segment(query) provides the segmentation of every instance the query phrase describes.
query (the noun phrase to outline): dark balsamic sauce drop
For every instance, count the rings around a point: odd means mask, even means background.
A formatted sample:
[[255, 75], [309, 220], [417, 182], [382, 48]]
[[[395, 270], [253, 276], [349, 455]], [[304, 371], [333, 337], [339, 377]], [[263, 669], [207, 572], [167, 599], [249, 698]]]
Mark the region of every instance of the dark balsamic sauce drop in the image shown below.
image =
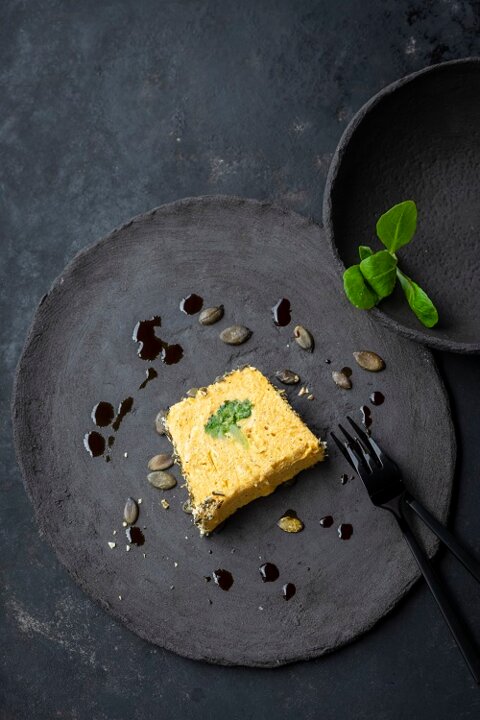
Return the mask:
[[214, 581], [222, 590], [227, 591], [230, 589], [234, 582], [232, 574], [228, 571], [224, 569], [216, 569], [212, 574]]
[[370, 396], [370, 401], [372, 405], [377, 406], [381, 405], [384, 402], [385, 398], [383, 394], [379, 391], [374, 391]]
[[134, 401], [132, 397], [128, 397], [121, 402], [118, 409], [117, 415], [112, 425], [112, 429], [117, 432], [125, 416], [132, 410]]
[[134, 341], [139, 343], [137, 354], [141, 359], [151, 361], [156, 359], [162, 350], [164, 345], [163, 341], [155, 335], [155, 328], [161, 326], [161, 320], [160, 316], [155, 316], [149, 320], [139, 321], [135, 326], [132, 337]]
[[283, 596], [285, 600], [289, 600], [295, 595], [296, 591], [296, 586], [292, 583], [288, 583], [283, 586], [282, 591]]
[[112, 405], [107, 402], [101, 401], [94, 406], [91, 413], [91, 417], [94, 423], [99, 427], [105, 427], [111, 424], [113, 420], [114, 416], [114, 409]]
[[278, 579], [279, 575], [279, 571], [276, 565], [272, 563], [267, 562], [260, 566], [259, 570], [262, 578], [263, 582], [272, 582]]
[[344, 485], [348, 482], [348, 475], [346, 474], [342, 474], [340, 478], [341, 484]]
[[145, 538], [144, 534], [141, 529], [137, 526], [131, 526], [126, 528], [126, 533], [127, 539], [129, 543], [138, 546], [142, 546], [145, 542]]
[[322, 527], [327, 528], [331, 527], [333, 524], [334, 520], [332, 516], [328, 515], [321, 518], [319, 522]]
[[108, 447], [112, 447], [113, 446], [115, 441], [115, 437], [113, 435], [108, 437]]
[[180, 303], [180, 310], [186, 314], [191, 315], [198, 313], [202, 309], [203, 305], [203, 299], [199, 296], [193, 293], [182, 299]]
[[139, 387], [139, 390], [144, 389], [151, 380], [155, 379], [158, 375], [157, 371], [152, 367], [149, 367], [146, 372], [146, 378], [141, 384]]
[[183, 357], [183, 348], [178, 344], [168, 345], [166, 343], [162, 349], [161, 355], [161, 359], [165, 364], [169, 365], [178, 363]]
[[360, 410], [362, 414], [362, 422], [366, 429], [370, 428], [370, 427], [372, 423], [372, 418], [371, 411], [369, 407], [365, 405], [364, 405], [362, 406], [361, 406]]
[[353, 533], [353, 527], [351, 524], [347, 523], [343, 523], [337, 529], [339, 537], [343, 540], [347, 540], [350, 539]]
[[96, 457], [100, 456], [104, 453], [105, 449], [105, 440], [103, 436], [99, 433], [95, 431], [92, 431], [84, 435], [84, 445], [86, 449], [92, 457]]
[[291, 305], [289, 300], [285, 298], [281, 298], [277, 303], [272, 309], [273, 318], [275, 325], [282, 327], [288, 325], [291, 320]]
[[177, 363], [183, 356], [183, 348], [177, 344], [170, 345], [164, 341], [155, 334], [155, 328], [161, 326], [161, 320], [160, 316], [156, 316], [149, 320], [139, 321], [135, 327], [133, 333], [133, 340], [139, 343], [137, 354], [141, 359], [149, 361], [154, 361], [159, 355], [164, 363], [169, 365]]

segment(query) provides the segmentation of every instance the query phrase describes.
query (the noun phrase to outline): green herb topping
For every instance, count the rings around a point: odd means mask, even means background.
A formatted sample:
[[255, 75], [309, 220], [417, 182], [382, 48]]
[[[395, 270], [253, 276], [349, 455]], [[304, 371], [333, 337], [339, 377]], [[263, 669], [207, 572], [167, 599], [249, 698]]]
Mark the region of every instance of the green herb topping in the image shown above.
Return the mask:
[[430, 328], [438, 323], [438, 313], [433, 303], [425, 292], [398, 268], [397, 250], [409, 243], [415, 234], [417, 221], [417, 209], [414, 201], [408, 200], [394, 206], [379, 218], [376, 225], [377, 236], [387, 249], [375, 252], [368, 246], [359, 246], [360, 263], [345, 270], [343, 277], [345, 293], [352, 304], [361, 309], [370, 309], [392, 293], [398, 279], [411, 309], [423, 325]]
[[205, 431], [215, 438], [224, 438], [229, 435], [246, 446], [247, 441], [238, 424], [240, 420], [247, 418], [251, 415], [253, 406], [252, 402], [248, 399], [243, 401], [235, 400], [228, 400], [223, 403], [215, 413], [211, 415], [205, 426]]

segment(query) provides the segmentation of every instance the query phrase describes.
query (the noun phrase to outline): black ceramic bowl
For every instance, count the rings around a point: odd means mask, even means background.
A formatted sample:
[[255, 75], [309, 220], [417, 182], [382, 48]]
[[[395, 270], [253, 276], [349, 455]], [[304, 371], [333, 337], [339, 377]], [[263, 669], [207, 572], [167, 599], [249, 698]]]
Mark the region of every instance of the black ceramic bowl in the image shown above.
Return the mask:
[[340, 271], [358, 261], [358, 244], [370, 244], [378, 250], [382, 247], [375, 233], [376, 218], [392, 205], [406, 199], [413, 199], [417, 203], [419, 216], [416, 236], [410, 245], [399, 251], [400, 267], [428, 292], [439, 310], [440, 322], [434, 329], [424, 328], [410, 310], [400, 289], [370, 312], [384, 324], [414, 340], [442, 349], [458, 352], [480, 352], [480, 58], [469, 58], [433, 66], [401, 79], [382, 90], [365, 104], [353, 118], [339, 142], [328, 174], [324, 203], [324, 223]]

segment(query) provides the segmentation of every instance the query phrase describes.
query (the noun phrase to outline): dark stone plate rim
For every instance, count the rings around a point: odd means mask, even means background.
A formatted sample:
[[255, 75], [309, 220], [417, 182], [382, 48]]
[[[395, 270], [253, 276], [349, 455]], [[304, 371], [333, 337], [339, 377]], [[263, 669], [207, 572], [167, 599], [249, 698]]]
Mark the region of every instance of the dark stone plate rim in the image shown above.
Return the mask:
[[[15, 453], [21, 472], [21, 479], [28, 497], [32, 504], [40, 535], [46, 539], [57, 557], [75, 582], [96, 604], [135, 634], [148, 642], [152, 642], [147, 631], [142, 631], [131, 618], [124, 615], [92, 590], [88, 583], [69, 566], [68, 555], [63, 553], [49, 529], [49, 524], [34, 500], [27, 478], [28, 470], [22, 452], [25, 429], [18, 420], [21, 410], [20, 392], [29, 346], [34, 343], [37, 332], [38, 311], [47, 298], [59, 288], [65, 275], [70, 274], [82, 258], [98, 246], [108, 242], [126, 228], [155, 214], [176, 211], [189, 204], [217, 201], [240, 205], [249, 204], [263, 208], [267, 207], [281, 214], [296, 217], [299, 223], [314, 222], [270, 202], [236, 196], [216, 195], [204, 195], [185, 198], [158, 206], [147, 212], [138, 214], [126, 222], [118, 226], [105, 236], [77, 253], [52, 283], [50, 288], [38, 303], [19, 358], [15, 373], [11, 401], [11, 410]], [[316, 646], [287, 658], [279, 658], [275, 663], [258, 661], [239, 664], [261, 668], [272, 668], [321, 657], [342, 648], [361, 637], [391, 612], [419, 579], [421, 575], [418, 571], [415, 576], [406, 582], [378, 616], [358, 627], [354, 633], [340, 639], [334, 647]], [[448, 394], [439, 371], [429, 350], [424, 348], [423, 353], [430, 366], [433, 380], [437, 384], [447, 412], [446, 418], [449, 436], [448, 455], [444, 460], [452, 478], [455, 473], [457, 443]], [[192, 660], [201, 660], [215, 665], [236, 666], [240, 663], [223, 658], [182, 650], [164, 638], [160, 646], [170, 651]], [[451, 509], [451, 500], [453, 488], [451, 483], [442, 522], [445, 522]], [[439, 547], [439, 541], [434, 538], [428, 553], [432, 558]]]
[[[333, 205], [332, 198], [334, 187], [338, 177], [344, 156], [348, 153], [350, 143], [357, 130], [370, 113], [376, 109], [381, 102], [401, 88], [425, 76], [440, 73], [446, 68], [471, 64], [480, 67], [480, 57], [472, 56], [448, 61], [424, 68], [401, 78], [386, 86], [373, 96], [358, 110], [349, 123], [342, 135], [335, 151], [327, 174], [323, 202], [323, 223], [328, 241], [332, 249], [335, 266], [342, 275], [346, 267], [339, 254], [335, 239], [332, 216]], [[396, 320], [379, 308], [372, 308], [369, 312], [377, 320], [385, 326], [413, 341], [423, 344], [435, 349], [466, 354], [480, 354], [480, 342], [461, 342], [454, 340], [436, 337], [420, 329], [415, 329], [404, 325]]]

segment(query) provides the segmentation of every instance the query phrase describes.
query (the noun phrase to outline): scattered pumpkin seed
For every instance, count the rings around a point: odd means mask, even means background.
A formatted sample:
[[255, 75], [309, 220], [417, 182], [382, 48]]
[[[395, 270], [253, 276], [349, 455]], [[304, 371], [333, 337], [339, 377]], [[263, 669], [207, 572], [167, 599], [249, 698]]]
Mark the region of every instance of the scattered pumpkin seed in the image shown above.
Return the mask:
[[148, 463], [148, 469], [151, 471], [161, 471], [169, 469], [173, 465], [174, 461], [173, 456], [169, 453], [161, 453], [152, 457]]
[[161, 435], [165, 435], [165, 419], [167, 412], [167, 410], [161, 410], [157, 415], [155, 421], [155, 426], [157, 433]]
[[342, 372], [336, 371], [332, 371], [332, 378], [336, 385], [340, 388], [348, 390], [352, 388], [352, 383], [349, 377]]
[[353, 353], [355, 360], [360, 367], [371, 372], [378, 372], [384, 369], [386, 365], [384, 360], [376, 353], [372, 351], [361, 351]]
[[133, 498], [129, 497], [126, 502], [123, 515], [124, 516], [124, 520], [127, 525], [131, 525], [135, 523], [138, 517], [139, 511], [138, 506], [136, 502]]
[[294, 329], [294, 337], [298, 345], [303, 349], [307, 351], [312, 352], [314, 347], [314, 342], [313, 337], [309, 331], [304, 327], [298, 324]]
[[279, 528], [285, 532], [290, 533], [298, 533], [304, 529], [304, 525], [302, 521], [295, 515], [291, 514], [285, 514], [278, 520], [277, 524]]
[[162, 507], [167, 510], [170, 506], [167, 500], [163, 499], [162, 498], [161, 503]]
[[186, 393], [187, 397], [194, 398], [197, 394], [199, 389], [194, 387], [195, 388], [190, 388]]
[[225, 343], [231, 345], [239, 345], [247, 341], [252, 335], [252, 331], [248, 328], [244, 326], [240, 325], [234, 325], [224, 329], [220, 334], [220, 339]]
[[313, 394], [309, 394], [307, 398], [307, 400], [312, 401], [315, 399]]
[[193, 510], [191, 505], [189, 501], [187, 499], [182, 505], [182, 510], [187, 514], [192, 514]]
[[219, 321], [223, 317], [224, 313], [224, 305], [219, 306], [206, 308], [200, 313], [198, 320], [201, 325], [211, 325]]
[[151, 472], [147, 475], [147, 479], [150, 484], [154, 487], [163, 490], [167, 490], [171, 489], [177, 485], [177, 481], [173, 474], [165, 471], [159, 470]]
[[114, 542], [109, 541], [108, 544], [108, 545], [110, 549], [114, 549], [116, 547], [116, 543]]
[[280, 370], [275, 373], [276, 378], [284, 384], [289, 385], [293, 385], [299, 383], [300, 379], [298, 374], [288, 369]]

